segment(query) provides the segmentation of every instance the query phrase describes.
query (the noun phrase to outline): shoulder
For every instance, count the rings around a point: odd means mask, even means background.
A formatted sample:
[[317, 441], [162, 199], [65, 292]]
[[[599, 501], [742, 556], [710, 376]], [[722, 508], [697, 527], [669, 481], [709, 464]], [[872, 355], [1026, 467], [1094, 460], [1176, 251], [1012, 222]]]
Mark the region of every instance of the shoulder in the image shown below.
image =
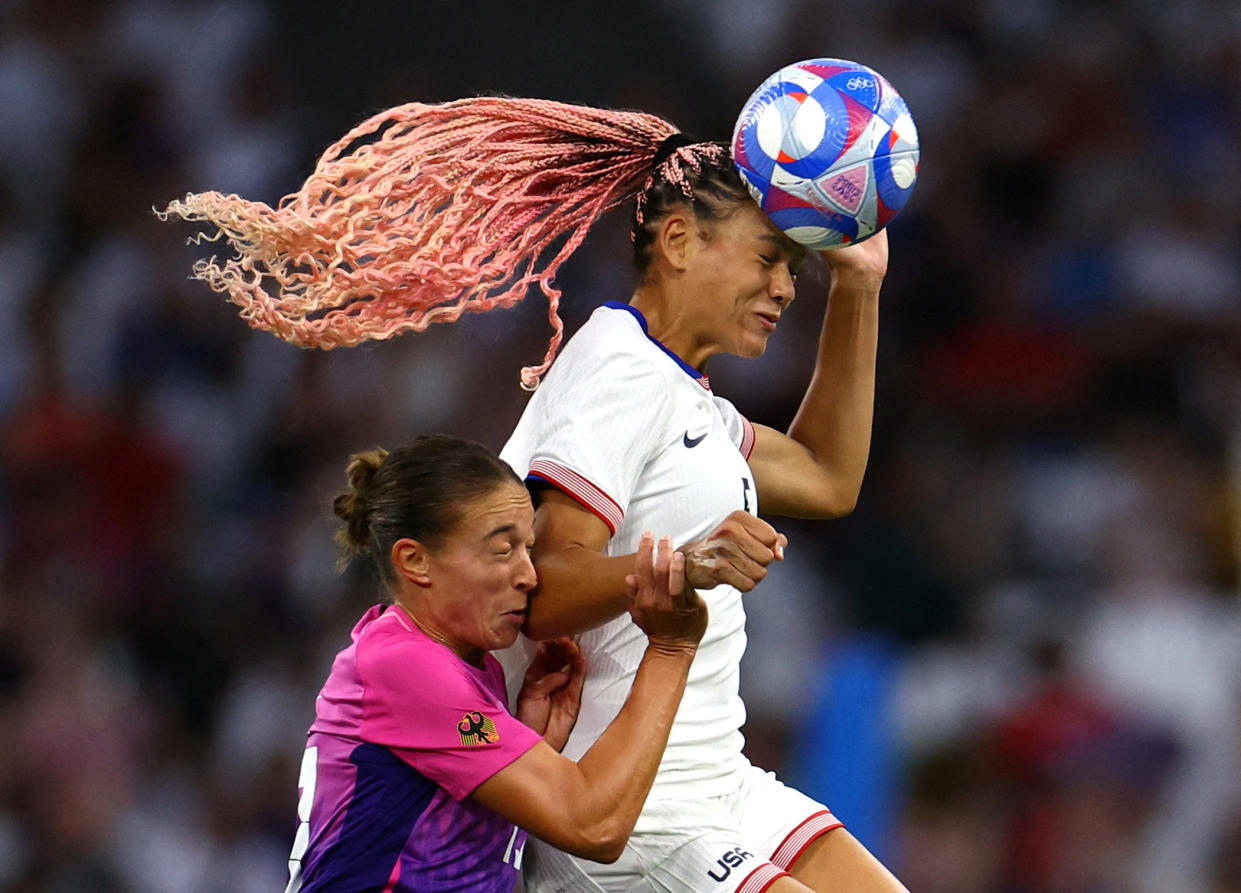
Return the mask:
[[653, 383], [666, 381], [666, 374], [658, 349], [649, 340], [635, 316], [623, 309], [606, 305], [596, 309], [588, 320], [570, 340], [546, 377], [545, 384], [549, 391], [582, 386], [583, 382], [595, 385], [615, 384], [618, 380], [633, 383], [647, 380]]
[[362, 632], [357, 643], [357, 668], [364, 684], [384, 689], [391, 688], [405, 691], [422, 690], [433, 691], [441, 687], [458, 685], [462, 677], [459, 666], [460, 660], [443, 646], [429, 639], [415, 628], [399, 608], [391, 606]]
[[648, 340], [637, 317], [616, 303], [610, 303], [596, 308], [586, 322], [573, 337], [570, 343], [577, 343], [583, 347], [589, 346], [598, 349], [637, 349]]

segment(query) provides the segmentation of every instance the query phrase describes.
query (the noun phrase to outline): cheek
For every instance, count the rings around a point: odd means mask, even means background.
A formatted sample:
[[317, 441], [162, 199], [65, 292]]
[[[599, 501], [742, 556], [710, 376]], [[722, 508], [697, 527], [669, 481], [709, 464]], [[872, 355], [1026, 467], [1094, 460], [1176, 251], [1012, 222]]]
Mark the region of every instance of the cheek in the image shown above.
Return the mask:
[[461, 595], [454, 607], [455, 613], [463, 619], [476, 622], [488, 616], [490, 607], [495, 600], [495, 585], [488, 575], [476, 573], [461, 579]]
[[730, 280], [731, 290], [736, 296], [737, 303], [751, 303], [767, 291], [770, 281], [770, 272], [754, 265], [744, 265]]

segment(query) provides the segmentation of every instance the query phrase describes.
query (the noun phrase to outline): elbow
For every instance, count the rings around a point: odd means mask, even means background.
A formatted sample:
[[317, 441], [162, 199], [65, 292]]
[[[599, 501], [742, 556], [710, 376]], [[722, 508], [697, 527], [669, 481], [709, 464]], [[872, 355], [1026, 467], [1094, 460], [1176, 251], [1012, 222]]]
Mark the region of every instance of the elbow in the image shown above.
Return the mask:
[[852, 513], [856, 509], [858, 493], [848, 494], [837, 494], [835, 498], [827, 502], [824, 507], [824, 516], [828, 519], [834, 519], [844, 517]]
[[816, 494], [816, 498], [808, 505], [809, 509], [806, 516], [816, 520], [830, 520], [840, 518], [848, 515], [854, 511], [857, 505], [859, 493], [859, 488], [849, 488], [825, 487]]
[[816, 520], [829, 520], [847, 516], [856, 509], [863, 481], [861, 473], [833, 470], [820, 465], [813, 473], [805, 474], [797, 488], [797, 494], [794, 498], [800, 505], [800, 512], [788, 513]]
[[616, 862], [623, 853], [632, 831], [632, 825], [624, 828], [613, 821], [609, 820], [587, 827], [581, 828], [572, 846], [564, 848], [573, 855], [596, 862], [608, 864]]
[[592, 857], [594, 861], [605, 864], [612, 864], [619, 860], [624, 851], [627, 839], [603, 850], [596, 856]]
[[857, 507], [863, 482], [863, 474], [859, 472], [845, 476], [835, 476], [829, 479], [821, 490], [821, 506], [823, 513], [822, 517], [830, 520], [844, 517], [852, 513]]
[[585, 859], [604, 864], [612, 864], [619, 860], [624, 851], [627, 838], [618, 842], [598, 845], [574, 854]]

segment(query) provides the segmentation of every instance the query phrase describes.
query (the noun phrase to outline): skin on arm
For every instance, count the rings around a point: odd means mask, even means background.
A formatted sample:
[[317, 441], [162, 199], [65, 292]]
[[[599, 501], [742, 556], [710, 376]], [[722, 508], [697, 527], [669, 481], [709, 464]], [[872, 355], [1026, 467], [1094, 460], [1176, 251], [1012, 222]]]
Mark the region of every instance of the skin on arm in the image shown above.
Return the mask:
[[[634, 555], [610, 556], [603, 554], [612, 535], [605, 522], [568, 495], [552, 487], [541, 490], [535, 523], [536, 545], [533, 558], [540, 584], [531, 598], [523, 631], [530, 639], [539, 640], [569, 635], [600, 625], [625, 612], [629, 602], [624, 579], [634, 568]], [[686, 577], [691, 586], [704, 590], [725, 582], [746, 593], [764, 578], [769, 562], [782, 559], [787, 540], [766, 522], [740, 510], [732, 514], [703, 539], [679, 547], [686, 558]]]
[[701, 597], [684, 580], [684, 556], [674, 550], [670, 540], [663, 538], [656, 554], [652, 537], [645, 535], [627, 584], [631, 615], [650, 639], [627, 700], [616, 718], [577, 763], [565, 758], [543, 741], [479, 786], [472, 796], [479, 802], [550, 844], [578, 856], [604, 862], [616, 861], [622, 852], [654, 780], [685, 685], [691, 662], [707, 623], [707, 609]]
[[634, 571], [635, 555], [609, 556], [604, 554], [612, 532], [600, 518], [562, 491], [549, 487], [539, 491], [535, 520], [536, 545], [533, 558], [540, 583], [530, 599], [523, 631], [531, 639], [540, 640], [573, 634], [599, 625], [625, 612], [629, 603], [624, 579]]
[[856, 504], [869, 454], [873, 414], [878, 327], [878, 295], [887, 268], [888, 250], [886, 231], [856, 245], [822, 253], [833, 275], [813, 376], [787, 435], [765, 426], [755, 426], [755, 444], [749, 461], [764, 512], [791, 517], [830, 518], [848, 514]]

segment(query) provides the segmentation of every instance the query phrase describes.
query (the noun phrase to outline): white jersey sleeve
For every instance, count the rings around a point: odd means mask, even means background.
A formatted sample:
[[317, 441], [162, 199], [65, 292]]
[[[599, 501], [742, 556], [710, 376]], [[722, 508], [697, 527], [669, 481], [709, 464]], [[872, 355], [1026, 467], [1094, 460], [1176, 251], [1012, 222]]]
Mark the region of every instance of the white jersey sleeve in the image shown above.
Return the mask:
[[573, 370], [568, 362], [536, 392], [531, 405], [502, 455], [529, 481], [546, 481], [572, 496], [604, 521], [613, 535], [620, 526], [645, 466], [667, 439], [668, 415], [662, 408], [669, 390], [665, 374], [649, 362], [636, 361], [632, 353], [614, 352], [603, 356], [593, 355], [590, 370]]
[[713, 400], [723, 419], [731, 440], [741, 453], [748, 462], [753, 449], [755, 440], [754, 428], [751, 422], [738, 412], [731, 402], [724, 398], [713, 394]]

